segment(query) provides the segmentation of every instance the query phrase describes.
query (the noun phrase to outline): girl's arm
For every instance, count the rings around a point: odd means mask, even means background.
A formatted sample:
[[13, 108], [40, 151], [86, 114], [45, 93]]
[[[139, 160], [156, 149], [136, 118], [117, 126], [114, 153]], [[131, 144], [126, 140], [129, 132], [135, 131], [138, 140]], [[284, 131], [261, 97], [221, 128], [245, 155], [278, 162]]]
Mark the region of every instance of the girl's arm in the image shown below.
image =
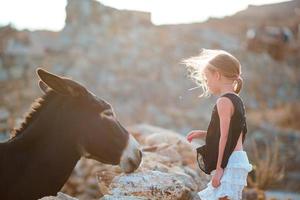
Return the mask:
[[200, 138], [205, 138], [207, 134], [207, 131], [205, 130], [198, 130], [194, 131], [198, 134], [195, 134]]
[[187, 136], [187, 140], [190, 142], [195, 138], [205, 138], [207, 134], [207, 131], [203, 130], [194, 130], [190, 132], [189, 132]]
[[230, 124], [231, 117], [233, 113], [233, 110], [234, 108], [232, 103], [231, 100], [225, 97], [222, 97], [217, 100], [217, 107], [220, 120], [220, 134], [219, 147], [217, 165], [216, 169], [220, 169], [224, 153], [225, 146], [227, 141], [229, 128]]

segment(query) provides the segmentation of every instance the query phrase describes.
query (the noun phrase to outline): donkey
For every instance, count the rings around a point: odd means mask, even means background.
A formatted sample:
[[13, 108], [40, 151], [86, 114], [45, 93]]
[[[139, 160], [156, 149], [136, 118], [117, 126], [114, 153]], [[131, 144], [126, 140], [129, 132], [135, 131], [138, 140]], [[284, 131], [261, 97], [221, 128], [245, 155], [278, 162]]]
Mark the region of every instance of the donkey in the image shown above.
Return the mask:
[[139, 144], [119, 122], [110, 104], [102, 99], [98, 98], [79, 83], [67, 78], [58, 76], [39, 68], [37, 72], [40, 79], [39, 85], [45, 95], [35, 101], [20, 128], [14, 130], [14, 136], [6, 142], [0, 143], [0, 200], [34, 200], [51, 195], [55, 196], [67, 180], [76, 164], [81, 157], [91, 158], [103, 163], [115, 165], [119, 165], [124, 172], [128, 173], [132, 172], [138, 168], [142, 159], [142, 154], [139, 148]]

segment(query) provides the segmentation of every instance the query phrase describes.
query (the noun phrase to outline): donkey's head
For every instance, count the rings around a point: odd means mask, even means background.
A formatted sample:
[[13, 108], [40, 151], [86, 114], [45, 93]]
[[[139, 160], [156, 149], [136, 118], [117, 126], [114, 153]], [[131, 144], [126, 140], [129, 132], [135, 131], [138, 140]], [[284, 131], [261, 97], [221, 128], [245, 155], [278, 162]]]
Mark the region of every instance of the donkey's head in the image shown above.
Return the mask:
[[142, 154], [138, 147], [138, 143], [118, 121], [111, 105], [107, 102], [97, 97], [86, 89], [86, 88], [73, 80], [52, 74], [42, 69], [38, 69], [37, 73], [41, 80], [39, 83], [40, 88], [46, 93], [52, 90], [58, 97], [63, 102], [63, 106], [61, 112], [63, 116], [61, 118], [68, 131], [75, 141], [76, 147], [82, 156], [95, 159], [96, 160], [103, 163], [117, 165], [118, 163], [124, 172], [131, 172], [138, 168], [142, 158]]

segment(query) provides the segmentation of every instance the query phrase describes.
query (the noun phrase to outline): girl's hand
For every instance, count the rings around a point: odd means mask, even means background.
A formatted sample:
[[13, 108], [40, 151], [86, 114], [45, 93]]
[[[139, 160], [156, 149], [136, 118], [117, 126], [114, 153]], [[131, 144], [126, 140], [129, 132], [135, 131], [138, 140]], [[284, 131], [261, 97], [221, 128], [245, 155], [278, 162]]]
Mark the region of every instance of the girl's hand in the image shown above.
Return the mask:
[[223, 177], [224, 170], [223, 168], [219, 168], [217, 169], [216, 170], [216, 171], [212, 178], [212, 186], [216, 188], [217, 187], [221, 184], [220, 182], [222, 175]]
[[187, 136], [187, 140], [190, 142], [195, 138], [200, 138], [205, 136], [206, 135], [206, 131], [198, 130], [194, 130], [190, 132], [189, 132]]

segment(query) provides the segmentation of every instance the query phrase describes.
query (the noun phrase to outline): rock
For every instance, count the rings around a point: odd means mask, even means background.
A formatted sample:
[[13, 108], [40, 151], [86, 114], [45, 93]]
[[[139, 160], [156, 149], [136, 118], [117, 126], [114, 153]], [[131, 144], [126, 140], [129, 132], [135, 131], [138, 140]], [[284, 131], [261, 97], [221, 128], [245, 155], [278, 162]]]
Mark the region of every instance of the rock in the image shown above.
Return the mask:
[[143, 160], [140, 167], [136, 170], [143, 170], [147, 169], [163, 171], [165, 172], [169, 170], [169, 168], [173, 166], [174, 165], [179, 165], [181, 164], [181, 160], [178, 164], [178, 162], [173, 162], [175, 161], [171, 158], [161, 155], [158, 154], [154, 152], [143, 152]]
[[111, 193], [114, 195], [132, 195], [142, 197], [146, 197], [150, 199], [162, 199], [166, 200], [171, 199], [169, 200], [184, 199], [190, 199], [191, 194], [191, 190], [186, 186], [184, 184], [180, 179], [175, 176], [170, 174], [157, 171], [147, 171], [143, 172], [140, 172], [127, 175], [122, 175], [114, 178], [110, 186]]
[[149, 198], [141, 197], [132, 196], [128, 196], [112, 195], [106, 195], [101, 198], [99, 199], [102, 200], [150, 200]]
[[58, 191], [57, 196], [53, 197], [55, 196], [50, 196], [41, 198], [40, 200], [77, 200], [79, 199], [70, 196], [61, 192], [59, 192]]
[[[124, 186], [124, 180], [140, 187], [136, 188], [141, 192], [153, 187], [158, 191], [165, 191], [167, 193], [172, 191], [167, 189], [162, 186], [165, 184], [161, 178], [168, 178], [166, 184], [170, 184], [171, 181], [178, 183], [178, 187], [176, 191], [169, 195], [185, 195], [188, 190], [188, 196], [193, 192], [198, 191], [206, 185], [209, 177], [199, 171], [195, 170], [196, 160], [190, 155], [190, 161], [185, 163], [193, 163], [190, 165], [184, 165], [182, 156], [189, 153], [193, 154], [190, 144], [184, 142], [185, 138], [174, 132], [157, 127], [143, 124], [134, 127], [140, 127], [139, 131], [135, 130], [136, 131], [134, 135], [140, 139], [143, 152], [143, 160], [139, 168], [132, 174], [123, 174], [118, 166], [114, 166], [102, 164], [86, 159], [81, 159], [76, 166], [74, 171], [68, 182], [65, 185], [62, 191], [77, 197], [81, 194], [87, 194], [88, 190], [94, 188], [88, 196], [81, 198], [86, 199], [87, 197], [94, 198], [97, 196], [105, 196], [105, 198], [116, 198], [120, 195], [125, 195], [125, 191], [128, 186]], [[156, 186], [146, 185], [146, 182], [140, 184], [144, 175], [149, 177], [150, 180], [148, 184], [154, 181], [155, 178], [160, 178], [155, 182], [160, 181]], [[140, 196], [133, 192], [131, 193], [126, 193], [126, 195]], [[123, 193], [119, 192], [115, 193], [114, 191], [120, 191], [123, 187]], [[162, 138], [161, 143], [159, 143], [159, 138]], [[158, 129], [161, 133], [155, 133]], [[184, 141], [181, 143], [177, 141]]]
[[133, 134], [136, 139], [138, 139], [139, 142], [144, 144], [146, 145], [147, 142], [143, 140], [154, 133], [174, 133], [174, 132], [167, 129], [166, 129], [159, 127], [144, 123], [143, 124], [131, 125], [133, 126], [126, 127], [129, 131], [132, 135]]
[[[96, 161], [90, 159], [86, 159], [82, 158], [77, 164], [70, 177], [62, 189], [62, 192], [78, 197], [83, 194], [85, 196], [79, 199], [90, 199], [105, 195], [101, 192], [105, 192], [105, 188], [100, 184], [99, 185], [100, 181], [97, 178], [99, 177], [96, 175], [109, 167], [110, 169], [109, 173], [106, 173], [107, 175], [115, 173], [114, 169], [121, 172], [120, 168], [117, 167], [119, 166], [112, 166], [104, 165]], [[105, 179], [103, 178], [101, 181]]]
[[[130, 26], [134, 23], [138, 23], [141, 25], [145, 24], [149, 25], [151, 24], [150, 13], [134, 11], [119, 10], [109, 7], [105, 6], [99, 2], [93, 0], [85, 1], [69, 0], [66, 9], [67, 16], [66, 19], [66, 24], [76, 26], [84, 26], [90, 24], [101, 24], [108, 27], [114, 23], [118, 23], [117, 19], [122, 20], [119, 23], [125, 23]], [[127, 18], [127, 21], [123, 20]]]
[[[186, 138], [176, 133], [169, 131], [167, 132], [161, 132], [152, 134], [145, 138], [145, 144], [148, 145], [155, 145], [163, 143], [166, 143], [171, 145], [170, 147], [159, 150], [156, 152], [159, 154], [165, 155], [174, 158], [172, 159], [177, 159], [182, 161], [183, 165], [190, 165], [194, 167], [195, 169], [195, 164], [196, 154], [192, 146], [192, 145], [187, 142]], [[177, 154], [173, 152], [177, 152], [178, 156]]]

